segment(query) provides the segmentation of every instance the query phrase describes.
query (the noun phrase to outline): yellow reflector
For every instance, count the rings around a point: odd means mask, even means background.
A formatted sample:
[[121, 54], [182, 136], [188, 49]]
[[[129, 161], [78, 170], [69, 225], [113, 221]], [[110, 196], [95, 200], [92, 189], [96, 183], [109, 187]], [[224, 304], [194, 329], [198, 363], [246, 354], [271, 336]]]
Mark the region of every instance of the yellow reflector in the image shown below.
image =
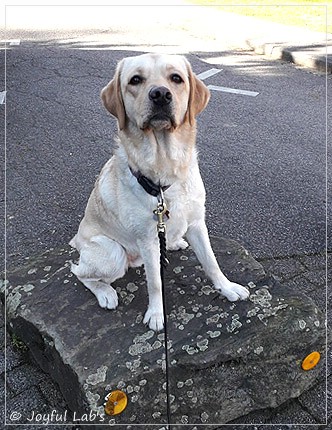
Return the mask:
[[109, 393], [106, 398], [106, 402], [104, 405], [104, 409], [106, 414], [109, 415], [115, 415], [119, 414], [126, 408], [127, 404], [127, 397], [125, 393], [120, 390], [116, 390]]
[[319, 363], [320, 359], [320, 353], [316, 351], [315, 351], [306, 356], [302, 362], [302, 369], [305, 370], [310, 370], [316, 366]]

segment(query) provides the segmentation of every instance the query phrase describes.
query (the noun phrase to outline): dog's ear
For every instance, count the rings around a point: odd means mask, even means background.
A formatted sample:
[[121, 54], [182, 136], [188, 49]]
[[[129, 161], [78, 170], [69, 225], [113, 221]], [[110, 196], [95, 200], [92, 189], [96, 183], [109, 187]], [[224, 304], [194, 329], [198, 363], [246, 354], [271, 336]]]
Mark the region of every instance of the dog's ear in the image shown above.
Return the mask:
[[189, 80], [190, 90], [187, 113], [186, 111], [185, 121], [188, 121], [190, 125], [194, 125], [196, 116], [205, 109], [207, 105], [210, 98], [210, 92], [203, 82], [196, 77], [191, 68], [190, 64], [187, 60], [186, 62]]
[[126, 118], [126, 114], [121, 91], [120, 81], [121, 77], [121, 73], [123, 61], [121, 61], [118, 65], [113, 79], [111, 80], [107, 86], [102, 89], [101, 94], [101, 98], [105, 107], [112, 115], [116, 117], [118, 121], [119, 129], [121, 130], [125, 128]]

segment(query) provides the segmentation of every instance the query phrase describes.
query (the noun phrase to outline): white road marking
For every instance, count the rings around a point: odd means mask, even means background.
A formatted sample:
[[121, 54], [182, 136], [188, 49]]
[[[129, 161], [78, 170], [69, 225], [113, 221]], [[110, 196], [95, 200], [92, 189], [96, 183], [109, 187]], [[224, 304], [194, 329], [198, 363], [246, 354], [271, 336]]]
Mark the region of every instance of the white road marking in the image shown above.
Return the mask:
[[8, 45], [15, 46], [19, 46], [21, 41], [19, 40], [21, 39], [12, 39], [14, 40], [9, 40], [6, 42], [10, 44]]
[[213, 76], [223, 70], [221, 69], [211, 68], [213, 69], [210, 69], [197, 75], [197, 77], [201, 80], [208, 79], [206, 78]]
[[2, 91], [1, 93], [0, 91], [0, 104], [5, 104], [6, 91]]
[[259, 93], [259, 92], [250, 91], [237, 89], [212, 85], [208, 85], [208, 88], [211, 90], [235, 94], [247, 95], [248, 96], [255, 97], [260, 94]]

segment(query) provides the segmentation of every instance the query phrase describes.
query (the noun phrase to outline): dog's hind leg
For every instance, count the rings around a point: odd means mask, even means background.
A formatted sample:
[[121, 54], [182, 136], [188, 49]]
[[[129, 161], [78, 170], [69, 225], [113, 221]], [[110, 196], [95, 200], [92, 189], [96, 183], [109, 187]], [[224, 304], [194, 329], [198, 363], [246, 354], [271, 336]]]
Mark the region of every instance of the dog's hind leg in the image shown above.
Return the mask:
[[71, 270], [77, 277], [96, 297], [100, 306], [109, 309], [115, 309], [118, 304], [118, 299], [116, 291], [110, 284], [119, 278], [123, 277], [128, 267], [128, 261], [125, 251], [121, 245], [113, 240], [103, 236], [93, 236], [81, 249], [79, 262], [77, 265], [72, 262]]
[[117, 293], [113, 287], [105, 282], [101, 281], [82, 278], [78, 277], [78, 278], [85, 286], [87, 288], [95, 295], [98, 301], [100, 307], [108, 309], [115, 309], [118, 304], [118, 298]]

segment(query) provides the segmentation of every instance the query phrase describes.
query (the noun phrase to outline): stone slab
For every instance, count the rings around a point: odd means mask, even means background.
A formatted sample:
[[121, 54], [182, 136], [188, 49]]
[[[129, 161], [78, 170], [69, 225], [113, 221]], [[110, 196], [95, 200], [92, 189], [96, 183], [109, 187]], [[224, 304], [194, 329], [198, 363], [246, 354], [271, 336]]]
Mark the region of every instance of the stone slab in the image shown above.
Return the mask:
[[[323, 369], [326, 336], [324, 316], [312, 300], [299, 292], [281, 285], [236, 242], [212, 237], [212, 244], [221, 267], [232, 280], [250, 288], [251, 295], [247, 302], [230, 303], [220, 296], [211, 286], [191, 249], [171, 253], [166, 276], [171, 417], [175, 424], [223, 424], [256, 410], [279, 405], [291, 398], [297, 397], [314, 383]], [[149, 424], [164, 425], [166, 421], [166, 400], [164, 334], [151, 331], [142, 322], [148, 299], [143, 268], [129, 270], [125, 277], [114, 284], [120, 297], [118, 309], [109, 311], [100, 308], [94, 296], [80, 284], [70, 272], [70, 261], [77, 259], [77, 254], [69, 248], [48, 251], [39, 257], [30, 259], [26, 266], [9, 271], [2, 287], [7, 286], [7, 320], [11, 328], [28, 346], [39, 365], [57, 381], [69, 406], [81, 422], [128, 424]], [[114, 389], [122, 389], [128, 395], [128, 406], [122, 413], [113, 417], [105, 416], [103, 406], [105, 396]], [[304, 357], [314, 350], [321, 351], [323, 359], [315, 368], [306, 372], [300, 368]]]

